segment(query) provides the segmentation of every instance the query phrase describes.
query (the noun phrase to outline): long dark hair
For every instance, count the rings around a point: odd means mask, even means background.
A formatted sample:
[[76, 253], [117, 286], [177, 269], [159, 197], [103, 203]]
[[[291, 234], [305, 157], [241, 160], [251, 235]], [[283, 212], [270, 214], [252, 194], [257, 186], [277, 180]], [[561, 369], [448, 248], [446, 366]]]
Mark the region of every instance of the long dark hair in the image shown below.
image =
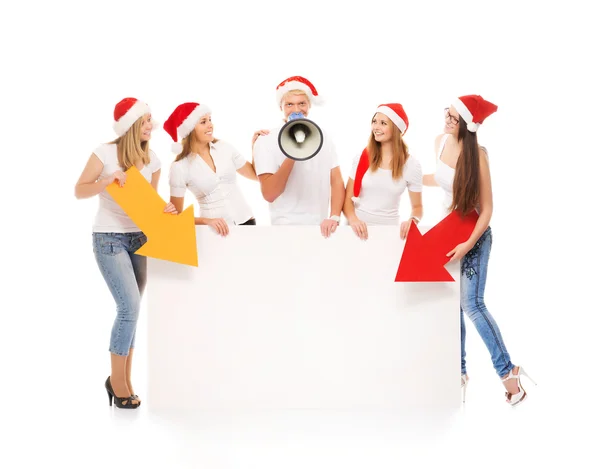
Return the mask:
[[457, 162], [453, 184], [453, 197], [451, 209], [459, 211], [462, 215], [466, 215], [478, 206], [480, 195], [480, 171], [479, 148], [476, 132], [470, 132], [464, 119], [460, 116], [459, 121], [459, 128], [458, 141], [462, 143], [462, 149]]

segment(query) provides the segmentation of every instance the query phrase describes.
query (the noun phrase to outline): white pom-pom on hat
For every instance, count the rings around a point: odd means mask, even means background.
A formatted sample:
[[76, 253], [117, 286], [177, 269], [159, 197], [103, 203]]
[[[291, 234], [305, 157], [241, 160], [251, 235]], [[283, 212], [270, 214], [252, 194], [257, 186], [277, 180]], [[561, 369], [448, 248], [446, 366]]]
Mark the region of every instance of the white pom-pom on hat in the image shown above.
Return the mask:
[[171, 146], [171, 151], [175, 154], [180, 154], [183, 150], [183, 146], [182, 144], [178, 142], [174, 142]]

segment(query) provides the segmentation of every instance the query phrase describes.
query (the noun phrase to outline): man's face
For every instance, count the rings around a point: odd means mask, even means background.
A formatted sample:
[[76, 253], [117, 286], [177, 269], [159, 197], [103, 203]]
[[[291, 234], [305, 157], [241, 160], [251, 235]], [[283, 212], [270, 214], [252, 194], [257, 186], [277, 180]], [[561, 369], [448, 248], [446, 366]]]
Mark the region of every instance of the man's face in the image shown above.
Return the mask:
[[310, 102], [308, 98], [305, 94], [299, 94], [297, 95], [288, 93], [283, 97], [281, 107], [284, 113], [285, 118], [286, 122], [291, 113], [301, 113], [307, 118], [310, 107]]

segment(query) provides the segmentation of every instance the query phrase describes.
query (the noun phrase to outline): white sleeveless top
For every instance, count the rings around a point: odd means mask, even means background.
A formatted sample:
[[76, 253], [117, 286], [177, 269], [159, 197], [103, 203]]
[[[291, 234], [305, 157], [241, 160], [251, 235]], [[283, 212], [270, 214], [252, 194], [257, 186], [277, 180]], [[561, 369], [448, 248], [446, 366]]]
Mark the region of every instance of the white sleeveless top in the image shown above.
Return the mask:
[[436, 170], [434, 174], [434, 178], [436, 182], [442, 189], [444, 193], [444, 199], [443, 203], [445, 211], [449, 212], [452, 201], [453, 193], [453, 183], [455, 174], [455, 170], [442, 161], [441, 157], [446, 141], [450, 134], [445, 134], [440, 141], [440, 146], [438, 150], [437, 157]]
[[[444, 197], [443, 206], [447, 213], [451, 212], [450, 207], [452, 203], [453, 193], [453, 183], [455, 174], [455, 170], [442, 161], [441, 158], [442, 153], [449, 134], [445, 134], [440, 141], [440, 147], [438, 151], [437, 158], [436, 170], [434, 174], [434, 179], [444, 192]], [[488, 157], [487, 148], [480, 146], [484, 151], [486, 158]], [[481, 211], [479, 205], [475, 208], [478, 213]]]

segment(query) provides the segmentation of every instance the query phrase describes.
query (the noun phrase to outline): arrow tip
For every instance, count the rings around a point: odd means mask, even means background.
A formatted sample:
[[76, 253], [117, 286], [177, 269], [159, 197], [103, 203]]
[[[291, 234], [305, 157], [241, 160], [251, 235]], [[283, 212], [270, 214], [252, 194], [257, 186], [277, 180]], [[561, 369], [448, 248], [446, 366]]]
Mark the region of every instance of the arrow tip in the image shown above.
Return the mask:
[[444, 267], [444, 263], [440, 264], [439, 259], [425, 241], [416, 224], [412, 223], [410, 227], [396, 276], [395, 282], [439, 282], [454, 281], [454, 279]]
[[193, 205], [191, 205], [180, 214], [176, 215], [168, 214], [163, 214], [163, 222], [156, 225], [155, 229], [148, 235], [148, 242], [137, 251], [136, 254], [191, 266], [198, 267], [198, 260]]

